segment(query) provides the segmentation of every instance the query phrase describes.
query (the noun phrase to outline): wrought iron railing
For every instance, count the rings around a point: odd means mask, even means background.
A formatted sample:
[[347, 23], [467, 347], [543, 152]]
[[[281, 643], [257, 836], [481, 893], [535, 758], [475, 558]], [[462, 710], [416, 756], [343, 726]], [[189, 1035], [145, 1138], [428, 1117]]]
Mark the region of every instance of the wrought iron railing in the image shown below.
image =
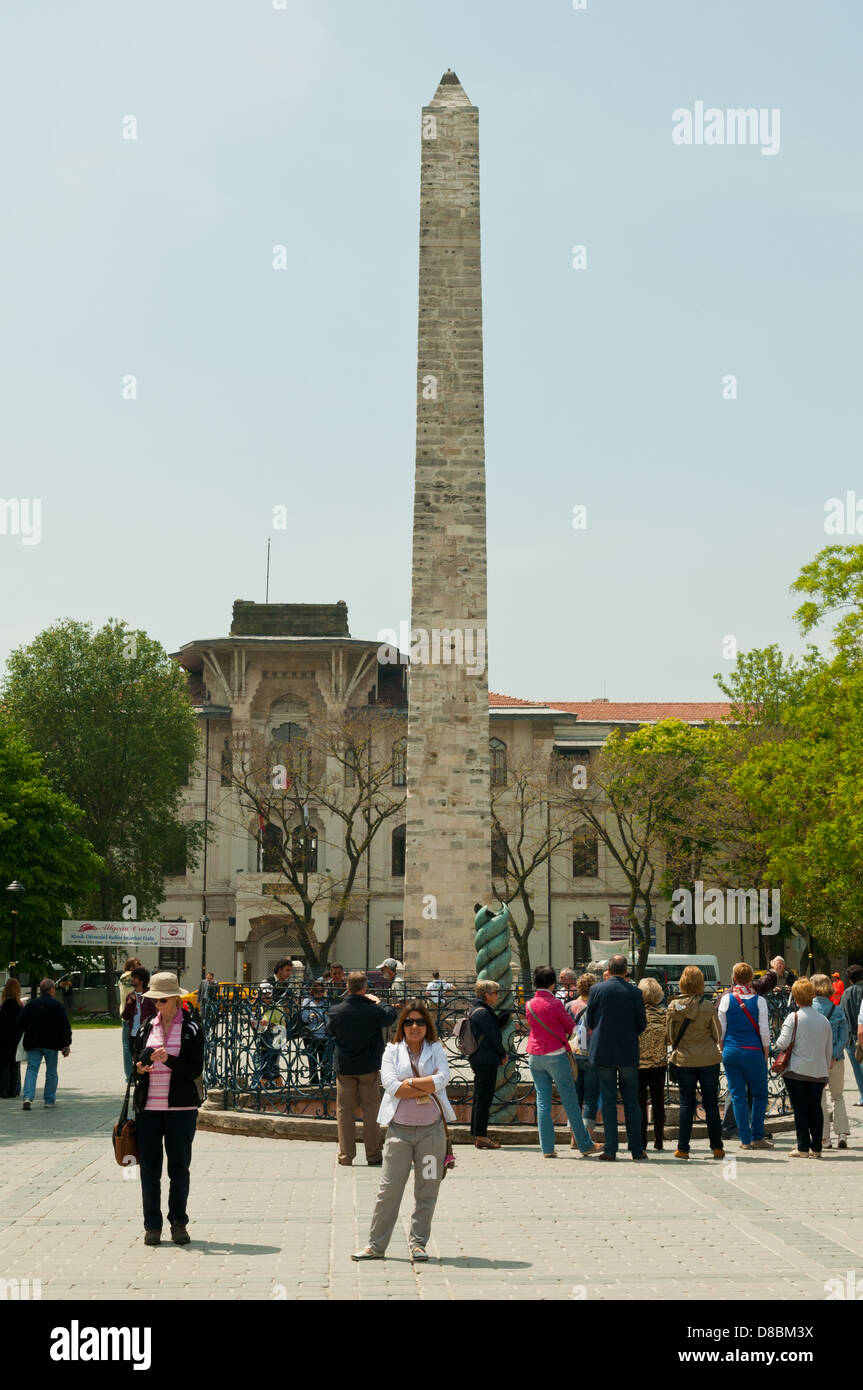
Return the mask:
[[[342, 990], [329, 989], [323, 1001], [314, 1002], [306, 989], [291, 982], [269, 993], [257, 985], [223, 984], [208, 994], [202, 1010], [206, 1042], [204, 1081], [208, 1090], [219, 1092], [225, 1108], [292, 1115], [312, 1119], [334, 1119], [336, 1111], [332, 1040], [323, 1030], [328, 1009], [345, 996]], [[394, 989], [377, 986], [370, 992], [397, 1009], [410, 999], [421, 998], [429, 1008], [439, 1036], [446, 1049], [451, 1072], [448, 1094], [460, 1120], [468, 1120], [474, 1079], [468, 1060], [458, 1051], [454, 1039], [455, 1024], [474, 1002], [474, 977], [456, 981], [438, 998], [426, 994], [426, 982], [398, 982]], [[519, 1060], [519, 1080], [515, 1124], [536, 1125], [536, 1105], [526, 1051], [529, 1030], [524, 1010], [532, 992], [519, 985], [515, 986], [516, 1022], [513, 1049]], [[783, 1081], [769, 1072], [768, 1115], [784, 1114], [790, 1107]], [[788, 1008], [788, 994], [768, 996], [772, 1049]], [[677, 1104], [676, 1086], [667, 1083], [667, 1104]]]

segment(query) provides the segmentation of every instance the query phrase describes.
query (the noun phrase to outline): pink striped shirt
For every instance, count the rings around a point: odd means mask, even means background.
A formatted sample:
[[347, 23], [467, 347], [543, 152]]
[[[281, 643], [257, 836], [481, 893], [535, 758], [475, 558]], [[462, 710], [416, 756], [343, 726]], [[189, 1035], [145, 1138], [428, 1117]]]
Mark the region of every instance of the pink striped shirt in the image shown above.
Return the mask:
[[[171, 1071], [167, 1064], [153, 1060], [153, 1070], [149, 1075], [148, 1094], [145, 1111], [192, 1110], [195, 1106], [173, 1107], [169, 1105], [169, 1092]], [[180, 1051], [183, 1011], [181, 1005], [177, 1010], [166, 1040], [160, 1013], [153, 1021], [147, 1041], [147, 1046], [154, 1048], [164, 1047], [171, 1056], [178, 1056]]]

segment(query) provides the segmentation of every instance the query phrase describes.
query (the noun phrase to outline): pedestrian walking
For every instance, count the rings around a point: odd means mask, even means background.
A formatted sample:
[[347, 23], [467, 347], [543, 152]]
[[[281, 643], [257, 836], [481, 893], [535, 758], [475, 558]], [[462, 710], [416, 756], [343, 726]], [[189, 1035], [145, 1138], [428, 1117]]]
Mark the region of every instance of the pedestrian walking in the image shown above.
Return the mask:
[[[596, 975], [587, 971], [576, 980], [576, 996], [566, 1007], [575, 1023], [572, 1045], [575, 1053], [578, 1071], [575, 1082], [577, 1095], [586, 1129], [592, 1141], [599, 1111], [599, 1084], [598, 1073], [589, 1060], [589, 1033], [583, 1015], [587, 1005], [590, 990], [597, 981]], [[574, 1134], [570, 1139], [571, 1147], [576, 1147]]]
[[536, 1091], [538, 1128], [541, 1151], [546, 1158], [556, 1158], [554, 1126], [552, 1111], [552, 1085], [556, 1089], [577, 1145], [584, 1156], [598, 1152], [599, 1146], [594, 1143], [583, 1121], [569, 1054], [570, 1048], [569, 1039], [575, 1028], [575, 1022], [562, 1003], [554, 994], [556, 975], [551, 966], [537, 966], [533, 972], [534, 995], [525, 1008], [530, 1029], [527, 1049], [530, 1070]]
[[344, 1000], [332, 1007], [326, 1019], [326, 1029], [335, 1041], [333, 1065], [336, 1076], [336, 1095], [338, 1142], [338, 1164], [351, 1167], [356, 1154], [356, 1111], [359, 1106], [362, 1118], [365, 1155], [368, 1166], [378, 1166], [383, 1163], [378, 1118], [380, 1098], [380, 1070], [384, 1049], [383, 1031], [396, 1022], [396, 1011], [368, 991], [368, 981], [365, 972], [351, 971], [347, 978], [347, 994]]
[[721, 1032], [715, 1003], [704, 996], [704, 975], [698, 967], [689, 965], [682, 971], [680, 979], [680, 994], [669, 1002], [667, 1014], [667, 1038], [671, 1046], [670, 1063], [676, 1068], [679, 1094], [678, 1142], [674, 1158], [688, 1160], [690, 1151], [690, 1142], [696, 1107], [696, 1089], [700, 1089], [713, 1159], [725, 1158], [719, 1109], [720, 1053], [719, 1043]]
[[[772, 1142], [765, 1138], [764, 1125], [767, 1102], [767, 1060], [769, 1056], [770, 1040], [767, 1002], [752, 989], [753, 969], [747, 962], [738, 962], [732, 969], [733, 986], [720, 1000], [718, 1010], [721, 1038], [722, 1058], [742, 1148], [746, 1150], [773, 1148]], [[747, 1098], [751, 1093], [751, 1105]]]
[[845, 990], [845, 986], [838, 972], [833, 972], [831, 978], [831, 992], [830, 997], [833, 1003], [839, 1005]]
[[125, 1074], [123, 1079], [128, 1081], [133, 1068], [133, 1040], [137, 1035], [143, 1023], [157, 1014], [155, 1003], [144, 996], [150, 980], [150, 971], [145, 967], [138, 965], [130, 973], [131, 988], [127, 995], [121, 1021], [124, 1032], [123, 1049]]
[[647, 1024], [644, 999], [639, 989], [625, 978], [628, 968], [626, 957], [617, 953], [607, 963], [609, 978], [591, 988], [585, 1018], [586, 1026], [592, 1030], [589, 1042], [590, 1063], [598, 1070], [604, 1134], [604, 1147], [600, 1160], [615, 1161], [618, 1147], [617, 1104], [618, 1085], [623, 1102], [628, 1148], [634, 1161], [644, 1161], [648, 1159], [641, 1136], [641, 1113], [638, 1100], [639, 1038]]
[[813, 1005], [830, 1023], [832, 1035], [832, 1056], [827, 1085], [821, 1095], [824, 1125], [822, 1148], [832, 1149], [831, 1132], [831, 1123], [836, 1132], [838, 1149], [847, 1149], [850, 1132], [850, 1125], [844, 1098], [845, 1051], [849, 1036], [847, 1019], [844, 1010], [836, 1003], [834, 980], [824, 974], [816, 974], [810, 979], [815, 993]]
[[207, 999], [211, 992], [215, 992], [218, 987], [215, 981], [214, 972], [208, 970], [198, 989], [197, 998], [197, 1007], [203, 1021], [204, 1009]]
[[262, 981], [259, 987], [261, 991], [267, 990], [273, 1003], [277, 1003], [289, 992], [293, 968], [293, 960], [289, 957], [282, 957], [275, 963], [272, 974]]
[[326, 1029], [327, 1005], [325, 994], [326, 988], [322, 978], [312, 983], [308, 996], [301, 1001], [300, 1015], [304, 1048], [309, 1068], [309, 1085], [314, 1086], [329, 1084], [326, 1062], [329, 1045], [329, 1035]]
[[427, 1247], [447, 1154], [446, 1120], [456, 1119], [445, 1089], [451, 1075], [444, 1047], [439, 1041], [433, 1019], [424, 1001], [412, 1000], [400, 1012], [394, 1041], [386, 1046], [380, 1067], [384, 1093], [377, 1118], [387, 1129], [380, 1188], [377, 1195], [367, 1245], [352, 1256], [355, 1261], [384, 1258], [398, 1217], [402, 1196], [412, 1169], [414, 1173], [414, 1205], [408, 1242], [412, 1261], [428, 1260]]
[[863, 1107], [863, 1069], [855, 1054], [855, 1048], [857, 1041], [858, 1019], [863, 1005], [863, 966], [852, 964], [847, 969], [848, 986], [843, 994], [841, 1006], [848, 1022], [849, 1032], [847, 1054], [858, 1091], [858, 1099], [852, 1104]]
[[646, 1148], [648, 1133], [648, 1093], [650, 1099], [655, 1151], [662, 1151], [664, 1146], [665, 1096], [667, 1065], [666, 1009], [663, 1002], [664, 992], [658, 980], [645, 976], [638, 985], [644, 999], [647, 1026], [639, 1036], [638, 1098], [641, 1111], [641, 1125], [642, 1143]]
[[161, 1178], [164, 1152], [167, 1162], [169, 1183], [168, 1214], [172, 1243], [188, 1245], [188, 1201], [192, 1147], [203, 1090], [198, 1084], [204, 1066], [204, 1040], [199, 1013], [183, 1001], [177, 976], [170, 972], [153, 973], [145, 997], [156, 1005], [156, 1016], [145, 1020], [134, 1040], [133, 1051], [137, 1073], [133, 1101], [138, 1149], [146, 1246], [159, 1245], [163, 1221], [161, 1205]]
[[792, 1105], [797, 1135], [797, 1146], [789, 1156], [821, 1158], [824, 1121], [822, 1102], [822, 1092], [827, 1083], [833, 1056], [833, 1032], [826, 1017], [813, 1007], [815, 992], [811, 979], [799, 979], [790, 989], [798, 1009], [787, 1014], [776, 1042], [777, 1053], [790, 1048], [789, 1064], [783, 1076]]
[[38, 997], [27, 1002], [20, 1011], [16, 1026], [19, 1037], [23, 1037], [23, 1046], [28, 1058], [22, 1094], [22, 1110], [29, 1111], [35, 1096], [40, 1063], [45, 1062], [44, 1104], [46, 1108], [54, 1108], [58, 1086], [58, 1053], [68, 1058], [72, 1040], [71, 1026], [65, 1008], [55, 997], [55, 982], [45, 977], [40, 983]]
[[507, 1053], [502, 1041], [502, 1027], [510, 1017], [509, 1011], [496, 1012], [500, 989], [496, 980], [478, 979], [475, 985], [475, 1002], [469, 1013], [471, 1031], [478, 1042], [477, 1050], [469, 1056], [469, 1062], [473, 1075], [473, 1099], [470, 1124], [470, 1131], [477, 1149], [500, 1149], [501, 1145], [488, 1137], [488, 1121], [494, 1094], [498, 1070], [507, 1060]]
[[455, 988], [452, 984], [441, 978], [438, 971], [432, 971], [432, 978], [427, 984], [425, 992], [428, 998], [439, 1005], [444, 1000], [445, 994]]
[[21, 1093], [20, 1065], [16, 1059], [16, 1055], [20, 1033], [17, 1025], [22, 1009], [20, 981], [14, 976], [9, 978], [4, 986], [0, 1003], [0, 1098], [15, 1098]]

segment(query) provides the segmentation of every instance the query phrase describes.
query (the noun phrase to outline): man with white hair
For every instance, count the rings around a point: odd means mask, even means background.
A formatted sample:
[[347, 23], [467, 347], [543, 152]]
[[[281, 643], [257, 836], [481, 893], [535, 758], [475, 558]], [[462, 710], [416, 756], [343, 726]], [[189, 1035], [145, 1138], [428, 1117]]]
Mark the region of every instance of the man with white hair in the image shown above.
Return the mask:
[[561, 970], [555, 996], [566, 1005], [578, 997], [577, 982], [577, 975], [573, 969], [566, 967]]

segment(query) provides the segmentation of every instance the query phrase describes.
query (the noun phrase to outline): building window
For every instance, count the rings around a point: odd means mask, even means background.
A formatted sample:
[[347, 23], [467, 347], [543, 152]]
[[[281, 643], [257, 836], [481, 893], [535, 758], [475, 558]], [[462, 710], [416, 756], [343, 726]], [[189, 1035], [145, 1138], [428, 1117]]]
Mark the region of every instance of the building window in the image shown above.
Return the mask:
[[283, 866], [283, 852], [284, 834], [282, 829], [275, 825], [268, 823], [261, 830], [261, 871], [265, 873], [280, 873]]
[[577, 878], [598, 878], [598, 839], [596, 833], [592, 831], [578, 831], [573, 835], [572, 846], [572, 877]]
[[686, 955], [693, 954], [697, 951], [695, 937], [696, 930], [694, 925], [679, 925], [668, 922], [666, 926], [666, 953], [671, 954], [681, 954]]
[[310, 777], [310, 753], [307, 743], [307, 731], [297, 723], [289, 721], [280, 725], [272, 730], [273, 744], [279, 755], [279, 759], [286, 767], [289, 787], [293, 780], [299, 780], [308, 784]]
[[506, 745], [500, 739], [494, 738], [489, 741], [490, 763], [490, 778], [491, 786], [505, 786], [507, 781], [507, 758]]
[[504, 878], [507, 872], [508, 864], [508, 845], [507, 834], [499, 824], [495, 822], [492, 829], [491, 846], [491, 870], [492, 878]]
[[404, 939], [403, 932], [403, 920], [399, 919], [390, 920], [389, 929], [389, 953], [390, 957], [399, 961], [403, 960]]
[[344, 786], [351, 788], [356, 787], [358, 763], [358, 756], [356, 748], [352, 746], [348, 746], [345, 751], [344, 774]]
[[231, 786], [233, 765], [229, 738], [225, 736], [221, 757], [221, 787], [227, 787]]
[[405, 877], [406, 837], [406, 826], [402, 825], [392, 831], [392, 877]]
[[407, 741], [405, 736], [394, 742], [392, 748], [392, 786], [406, 786], [406, 753]]
[[304, 870], [308, 874], [316, 873], [318, 868], [318, 833], [315, 827], [311, 825], [299, 825], [292, 832], [292, 845], [293, 867], [296, 872], [302, 874]]
[[585, 968], [594, 957], [592, 942], [599, 940], [600, 930], [599, 921], [595, 920], [586, 921], [582, 920], [572, 923], [573, 943], [573, 962], [576, 967]]
[[185, 948], [165, 947], [158, 947], [158, 970], [163, 971], [169, 971], [178, 975], [185, 969], [185, 960], [186, 952]]
[[165, 850], [162, 867], [163, 874], [167, 877], [176, 877], [185, 875], [187, 870], [187, 832], [185, 826], [179, 825], [171, 828], [169, 840]]

